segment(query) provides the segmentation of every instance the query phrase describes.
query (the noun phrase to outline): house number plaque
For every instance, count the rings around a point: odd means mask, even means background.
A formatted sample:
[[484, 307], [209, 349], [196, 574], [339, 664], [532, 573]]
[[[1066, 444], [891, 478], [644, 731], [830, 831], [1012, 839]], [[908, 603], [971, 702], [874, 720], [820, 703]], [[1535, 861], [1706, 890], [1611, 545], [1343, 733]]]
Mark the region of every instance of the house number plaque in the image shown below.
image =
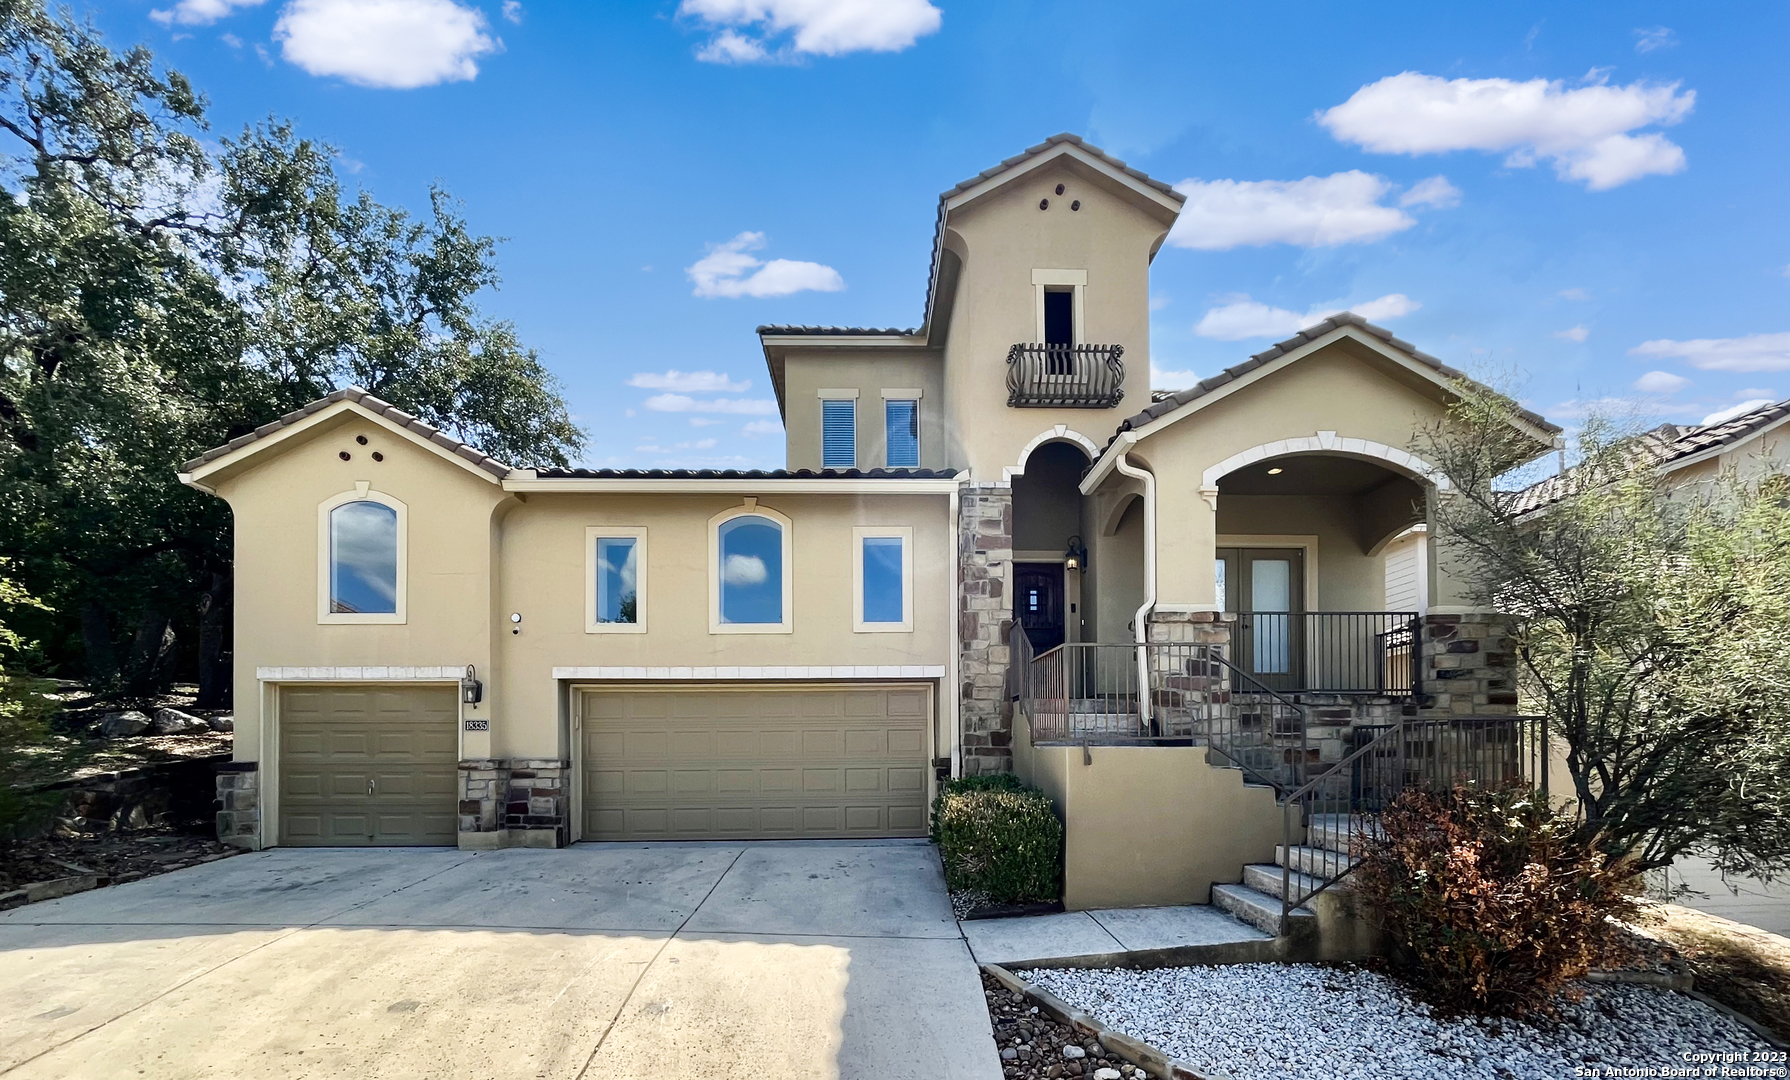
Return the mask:
[[468, 719], [464, 721], [464, 730], [467, 732], [485, 732], [489, 730], [489, 719]]

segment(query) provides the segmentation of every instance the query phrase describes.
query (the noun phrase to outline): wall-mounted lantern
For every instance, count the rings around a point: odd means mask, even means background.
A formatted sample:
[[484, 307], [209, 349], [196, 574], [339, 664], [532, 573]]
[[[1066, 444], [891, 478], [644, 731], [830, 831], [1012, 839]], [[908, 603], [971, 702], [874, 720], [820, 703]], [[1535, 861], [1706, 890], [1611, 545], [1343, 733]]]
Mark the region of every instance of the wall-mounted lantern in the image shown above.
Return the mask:
[[476, 671], [474, 665], [468, 665], [460, 682], [461, 698], [463, 703], [473, 705], [479, 704], [482, 699], [482, 683], [476, 678]]
[[1082, 539], [1078, 534], [1069, 538], [1065, 553], [1064, 564], [1066, 570], [1080, 571], [1085, 567], [1088, 551], [1082, 543]]

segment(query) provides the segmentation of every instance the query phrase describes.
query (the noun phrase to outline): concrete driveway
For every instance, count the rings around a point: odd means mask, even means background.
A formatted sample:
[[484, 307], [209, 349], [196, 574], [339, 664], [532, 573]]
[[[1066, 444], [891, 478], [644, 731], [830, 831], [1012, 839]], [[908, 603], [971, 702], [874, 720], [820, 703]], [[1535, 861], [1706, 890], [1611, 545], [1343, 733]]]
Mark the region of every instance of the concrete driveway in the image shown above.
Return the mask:
[[924, 842], [591, 845], [558, 851], [280, 850], [251, 854], [0, 914], [0, 1076], [14, 1077], [603, 1077], [951, 1078], [997, 1080], [1001, 1075], [975, 966], [950, 912], [936, 855]]

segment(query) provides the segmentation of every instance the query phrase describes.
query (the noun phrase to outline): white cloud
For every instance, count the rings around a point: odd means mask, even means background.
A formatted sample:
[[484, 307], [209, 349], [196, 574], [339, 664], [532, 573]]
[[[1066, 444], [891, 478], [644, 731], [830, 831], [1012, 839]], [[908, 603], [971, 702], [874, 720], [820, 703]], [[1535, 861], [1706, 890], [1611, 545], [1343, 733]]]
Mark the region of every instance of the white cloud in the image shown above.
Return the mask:
[[728, 555], [725, 561], [722, 576], [724, 582], [729, 585], [748, 586], [761, 584], [768, 579], [768, 570], [762, 558], [735, 553]]
[[[1149, 302], [1149, 310], [1153, 312], [1164, 309], [1172, 303], [1171, 298], [1164, 294], [1158, 294], [1151, 296]], [[1790, 275], [1790, 270], [1786, 272]]]
[[1700, 422], [1704, 426], [1720, 424], [1746, 413], [1773, 403], [1773, 399], [1767, 398], [1762, 398], [1744, 401], [1732, 407], [1712, 413], [1704, 417]]
[[689, 424], [694, 427], [703, 427], [715, 425], [722, 423], [724, 421], [711, 417], [698, 416], [689, 418]]
[[235, 35], [227, 32], [220, 35], [220, 40], [233, 49], [241, 49], [243, 44], [242, 40]]
[[750, 381], [734, 381], [728, 375], [709, 370], [684, 372], [673, 369], [662, 373], [636, 373], [628, 380], [627, 385], [638, 388], [693, 393], [740, 393], [750, 388]]
[[1658, 49], [1672, 47], [1679, 43], [1673, 30], [1663, 26], [1649, 28], [1636, 28], [1632, 31], [1636, 39], [1634, 48], [1637, 53], [1644, 54]]
[[693, 295], [704, 298], [775, 297], [808, 290], [828, 292], [844, 290], [845, 282], [835, 269], [818, 263], [778, 259], [765, 262], [745, 253], [765, 247], [765, 233], [746, 231], [723, 243], [708, 245], [708, 254], [686, 269], [686, 274], [695, 284]]
[[501, 9], [502, 18], [514, 24], [520, 24], [523, 20], [523, 7], [519, 0], [504, 0]]
[[1401, 207], [1421, 206], [1439, 209], [1449, 208], [1458, 205], [1463, 193], [1440, 174], [1420, 181], [1403, 194], [1398, 200]]
[[1552, 336], [1576, 343], [1582, 343], [1588, 338], [1590, 331], [1584, 325], [1577, 325], [1565, 330], [1553, 332]]
[[1654, 358], [1674, 358], [1681, 359], [1700, 369], [1742, 372], [1790, 370], [1790, 332], [1747, 335], [1743, 337], [1720, 339], [1696, 339], [1684, 341], [1665, 339], [1650, 340], [1630, 350], [1630, 355]]
[[1379, 202], [1394, 186], [1384, 178], [1352, 169], [1325, 177], [1312, 176], [1293, 181], [1186, 180], [1174, 187], [1188, 197], [1168, 240], [1174, 246], [1202, 250], [1217, 250], [1282, 243], [1305, 247], [1323, 247], [1376, 241], [1415, 225], [1415, 217]]
[[1689, 114], [1695, 102], [1695, 91], [1678, 92], [1678, 84], [1608, 86], [1594, 73], [1584, 84], [1569, 89], [1561, 80], [1446, 79], [1407, 71], [1360, 88], [1345, 103], [1320, 112], [1316, 119], [1338, 139], [1380, 153], [1415, 155], [1463, 150], [1506, 152], [1506, 165], [1525, 168], [1546, 157], [1562, 178], [1584, 181], [1591, 190], [1605, 190], [1647, 175], [1676, 173], [1686, 167], [1683, 150], [1659, 134], [1629, 135], [1640, 127], [1675, 124]]
[[1655, 370], [1645, 373], [1633, 383], [1633, 389], [1644, 393], [1668, 395], [1675, 394], [1692, 385], [1692, 380], [1669, 372]]
[[776, 414], [776, 401], [769, 399], [720, 399], [698, 400], [682, 394], [664, 393], [648, 398], [644, 403], [646, 408], [653, 411], [679, 413], [691, 412], [754, 415]]
[[230, 15], [238, 8], [257, 6], [265, 0], [179, 0], [171, 8], [151, 10], [148, 17], [163, 25], [210, 25]]
[[283, 10], [273, 32], [285, 59], [313, 75], [340, 77], [357, 85], [379, 88], [410, 89], [444, 82], [472, 80], [478, 73], [476, 58], [499, 49], [502, 43], [488, 34], [485, 16], [478, 10], [447, 0], [293, 0]]
[[1577, 287], [1572, 287], [1561, 291], [1557, 294], [1562, 298], [1577, 301], [1584, 301], [1590, 299], [1590, 295], [1585, 289]]
[[748, 423], [742, 427], [740, 434], [753, 438], [769, 435], [775, 435], [782, 434], [784, 430], [783, 426], [779, 421], [771, 420], [757, 420]]
[[1235, 341], [1266, 337], [1286, 337], [1343, 310], [1350, 310], [1370, 321], [1390, 320], [1417, 310], [1422, 305], [1399, 292], [1355, 305], [1348, 309], [1333, 307], [1316, 308], [1303, 314], [1262, 303], [1242, 294], [1224, 298], [1226, 302], [1207, 311], [1193, 330], [1199, 336], [1218, 340]]
[[1172, 371], [1151, 367], [1151, 385], [1153, 389], [1185, 389], [1200, 381], [1197, 372], [1190, 370]]
[[719, 31], [697, 54], [702, 61], [721, 63], [749, 63], [775, 59], [787, 53], [835, 56], [858, 51], [896, 52], [911, 47], [918, 38], [938, 31], [943, 13], [926, 0], [683, 0], [678, 9], [680, 15], [692, 17]]

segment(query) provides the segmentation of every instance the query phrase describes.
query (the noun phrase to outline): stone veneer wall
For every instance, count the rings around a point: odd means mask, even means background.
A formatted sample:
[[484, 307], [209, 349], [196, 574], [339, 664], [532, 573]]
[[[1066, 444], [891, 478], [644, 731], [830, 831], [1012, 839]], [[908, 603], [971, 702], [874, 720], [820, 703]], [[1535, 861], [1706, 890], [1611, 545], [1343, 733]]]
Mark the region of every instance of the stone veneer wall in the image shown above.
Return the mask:
[[463, 759], [459, 764], [459, 845], [462, 849], [487, 850], [508, 847], [562, 847], [569, 843], [568, 761], [561, 759], [518, 758], [503, 759]]
[[1507, 616], [1489, 613], [1452, 615], [1432, 614], [1423, 617], [1422, 693], [1420, 715], [1437, 717], [1452, 715], [1493, 716], [1515, 714], [1518, 706], [1515, 647], [1510, 636], [1511, 625]]
[[216, 777], [216, 789], [220, 808], [216, 816], [219, 841], [236, 846], [252, 848], [256, 846], [260, 820], [259, 778], [258, 761], [232, 761], [220, 765]]
[[1010, 771], [1012, 766], [1011, 717], [1005, 692], [1009, 653], [1004, 631], [1011, 618], [1004, 573], [1012, 558], [1012, 500], [1010, 488], [989, 484], [966, 484], [961, 487], [959, 526], [958, 581], [960, 724], [964, 775]]

